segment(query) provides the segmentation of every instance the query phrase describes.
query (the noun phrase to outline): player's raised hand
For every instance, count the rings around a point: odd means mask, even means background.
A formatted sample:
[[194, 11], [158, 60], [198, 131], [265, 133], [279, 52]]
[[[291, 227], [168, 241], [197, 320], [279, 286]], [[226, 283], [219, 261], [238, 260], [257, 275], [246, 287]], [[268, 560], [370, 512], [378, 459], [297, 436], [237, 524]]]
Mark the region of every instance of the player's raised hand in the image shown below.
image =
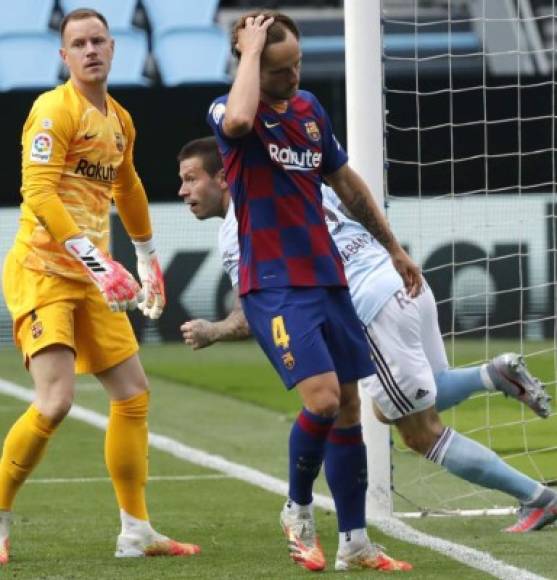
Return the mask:
[[274, 17], [266, 17], [262, 14], [255, 16], [246, 17], [245, 26], [238, 31], [238, 40], [235, 46], [236, 50], [241, 54], [251, 51], [261, 53], [264, 48], [268, 29], [274, 21]]
[[420, 269], [407, 254], [401, 246], [396, 251], [391, 253], [391, 258], [394, 266], [402, 278], [408, 295], [413, 298], [419, 295], [422, 289], [423, 281], [421, 271]]
[[141, 283], [141, 294], [138, 300], [138, 307], [144, 315], [151, 319], [158, 319], [161, 315], [166, 303], [165, 286], [162, 271], [152, 240], [144, 242], [140, 242], [133, 240], [137, 258], [137, 270]]
[[101, 293], [112, 311], [123, 311], [136, 309], [137, 304], [137, 297], [140, 291], [139, 285], [130, 273], [119, 263], [109, 257], [100, 250], [86, 237], [70, 238], [65, 243], [65, 248], [71, 255], [81, 262], [87, 273]]
[[213, 331], [213, 323], [203, 319], [198, 319], [184, 322], [180, 328], [183, 338], [185, 344], [192, 347], [193, 350], [204, 348], [214, 343], [215, 339]]

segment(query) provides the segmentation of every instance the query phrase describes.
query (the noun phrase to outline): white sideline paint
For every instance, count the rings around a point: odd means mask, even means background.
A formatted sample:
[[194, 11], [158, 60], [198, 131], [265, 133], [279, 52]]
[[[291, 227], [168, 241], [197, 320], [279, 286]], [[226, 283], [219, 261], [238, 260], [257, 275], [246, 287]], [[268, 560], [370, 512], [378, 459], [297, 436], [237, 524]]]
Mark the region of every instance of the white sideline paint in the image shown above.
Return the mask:
[[[492, 557], [490, 554], [423, 533], [394, 518], [382, 518], [378, 519], [368, 519], [369, 523], [388, 535], [409, 543], [428, 548], [460, 562], [467, 566], [480, 570], [502, 580], [546, 580], [545, 578], [528, 571], [505, 563]], [[190, 447], [166, 436], [149, 433], [149, 444], [153, 447], [181, 459], [221, 473], [282, 496], [286, 496], [288, 487], [286, 482], [252, 468], [226, 460], [225, 458]], [[73, 418], [105, 431], [109, 418], [101, 414], [75, 404], [68, 415]], [[33, 391], [10, 382], [0, 379], [0, 393], [31, 403], [35, 399]], [[334, 512], [334, 504], [331, 498], [320, 494], [314, 494], [314, 505]]]
[[[111, 479], [108, 477], [90, 477], [86, 478], [78, 477], [73, 478], [39, 478], [27, 480], [26, 484], [47, 484], [100, 483], [110, 483]], [[199, 475], [155, 476], [149, 475], [149, 482], [179, 481], [183, 482], [188, 481], [211, 480], [216, 480], [231, 479], [231, 477], [223, 474], [209, 474], [203, 475]]]

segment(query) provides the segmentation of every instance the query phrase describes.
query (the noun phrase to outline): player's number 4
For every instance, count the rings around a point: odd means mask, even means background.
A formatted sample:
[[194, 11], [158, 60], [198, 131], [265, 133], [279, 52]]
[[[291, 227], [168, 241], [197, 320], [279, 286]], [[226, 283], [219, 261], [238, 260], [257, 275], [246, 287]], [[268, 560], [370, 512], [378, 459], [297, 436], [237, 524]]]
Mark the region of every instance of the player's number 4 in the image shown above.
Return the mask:
[[290, 336], [287, 334], [285, 326], [284, 319], [282, 315], [272, 318], [272, 333], [274, 342], [277, 347], [280, 347], [286, 350], [289, 346]]

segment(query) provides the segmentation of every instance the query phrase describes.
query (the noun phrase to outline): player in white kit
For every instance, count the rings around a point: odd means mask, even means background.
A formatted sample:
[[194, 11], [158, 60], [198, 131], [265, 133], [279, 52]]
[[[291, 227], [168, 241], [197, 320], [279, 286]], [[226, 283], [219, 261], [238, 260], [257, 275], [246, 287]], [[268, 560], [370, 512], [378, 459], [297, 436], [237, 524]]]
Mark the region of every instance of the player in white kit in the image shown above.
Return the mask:
[[[436, 304], [431, 290], [425, 282], [421, 295], [413, 299], [407, 298], [402, 280], [394, 268], [387, 252], [361, 225], [348, 217], [334, 191], [324, 186], [322, 190], [324, 211], [330, 233], [342, 257], [352, 299], [359, 317], [365, 326], [377, 368], [377, 375], [364, 380], [363, 387], [371, 391], [376, 414], [381, 421], [395, 424], [407, 446], [456, 475], [481, 486], [506, 492], [519, 500], [521, 506], [518, 522], [506, 530], [512, 532], [523, 532], [540, 529], [557, 519], [557, 493], [509, 466], [491, 450], [443, 425], [438, 412], [454, 406], [476, 392], [498, 390], [523, 402], [542, 418], [550, 415], [549, 398], [539, 380], [529, 373], [523, 360], [516, 354], [506, 353], [481, 366], [462, 369], [449, 369], [437, 318]], [[237, 290], [239, 254], [236, 217], [229, 193], [219, 174], [221, 166], [213, 160], [212, 171], [206, 172], [201, 158], [195, 167], [204, 174], [194, 180], [188, 174], [189, 161], [180, 159], [181, 188], [179, 193], [197, 218], [224, 217], [219, 233], [219, 253], [233, 287]], [[247, 323], [237, 306], [225, 320], [216, 322], [197, 320], [185, 322], [181, 327], [185, 343], [197, 350], [218, 341], [235, 339], [249, 335]]]

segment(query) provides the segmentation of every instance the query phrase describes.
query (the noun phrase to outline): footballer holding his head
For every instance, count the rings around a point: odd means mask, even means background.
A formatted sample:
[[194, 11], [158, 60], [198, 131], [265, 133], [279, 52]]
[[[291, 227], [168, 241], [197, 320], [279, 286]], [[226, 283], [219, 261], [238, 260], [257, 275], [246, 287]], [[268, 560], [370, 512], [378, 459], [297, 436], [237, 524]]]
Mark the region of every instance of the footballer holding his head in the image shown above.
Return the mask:
[[410, 570], [412, 565], [386, 556], [367, 536], [365, 513], [366, 477], [366, 453], [362, 438], [357, 380], [375, 372], [363, 330], [352, 305], [340, 256], [328, 232], [321, 203], [321, 186], [324, 179], [334, 188], [350, 212], [386, 247], [411, 296], [419, 292], [422, 282], [421, 273], [395, 239], [363, 180], [348, 166], [346, 154], [335, 138], [328, 116], [314, 95], [299, 89], [301, 57], [298, 27], [289, 17], [278, 12], [252, 12], [241, 17], [232, 30], [232, 51], [239, 59], [236, 77], [229, 94], [216, 99], [209, 109], [208, 120], [217, 139], [238, 222], [239, 249], [239, 290], [243, 309], [252, 332], [288, 389], [296, 388], [303, 402], [302, 410], [292, 428], [289, 443], [289, 494], [280, 518], [292, 560], [310, 570], [323, 570], [327, 564], [314, 527], [311, 489], [323, 463], [336, 508], [340, 535], [335, 569], [368, 568], [390, 570]]
[[[159, 318], [165, 303], [164, 284], [153, 242], [146, 194], [132, 162], [135, 131], [130, 114], [107, 93], [107, 80], [115, 47], [104, 16], [87, 8], [67, 13], [61, 24], [61, 56], [71, 75], [66, 83], [37, 97], [23, 128], [22, 195], [20, 226], [3, 268], [4, 295], [13, 320], [14, 337], [32, 377], [36, 394], [35, 401], [10, 429], [5, 439], [0, 464], [0, 564], [8, 563], [10, 513], [17, 492], [39, 462], [51, 437], [72, 406], [76, 373], [93, 373], [103, 385], [110, 399], [110, 413], [106, 435], [105, 456], [120, 511], [122, 527], [116, 546], [116, 556], [189, 555], [200, 551], [196, 545], [178, 543], [156, 532], [150, 525], [146, 504], [148, 383], [137, 353], [139, 349], [125, 311], [138, 306], [147, 317]], [[112, 199], [136, 249], [141, 288], [129, 272], [108, 256], [109, 214]]]
[[[369, 389], [378, 419], [394, 424], [409, 447], [456, 476], [486, 488], [505, 492], [520, 502], [518, 520], [504, 531], [518, 533], [540, 530], [557, 520], [557, 493], [508, 465], [492, 450], [444, 425], [439, 413], [459, 404], [475, 393], [499, 391], [525, 404], [541, 417], [546, 418], [551, 414], [550, 399], [541, 382], [528, 371], [525, 361], [515, 353], [504, 353], [481, 365], [463, 368], [449, 368], [438, 320], [437, 309], [432, 291], [425, 282], [420, 296], [410, 299], [404, 293], [402, 280], [394, 268], [385, 249], [358, 223], [349, 217], [338, 197], [328, 186], [322, 186], [323, 206], [330, 234], [342, 257], [352, 299], [359, 318], [364, 323], [377, 366], [377, 374], [362, 380], [362, 388]], [[179, 156], [181, 184], [179, 195], [199, 220], [217, 216], [224, 219], [218, 233], [219, 254], [237, 297], [239, 252], [236, 217], [224, 177], [216, 140], [204, 138], [189, 142], [181, 150]], [[250, 331], [240, 305], [236, 305], [225, 319], [212, 322], [201, 319], [185, 321], [181, 326], [184, 342], [196, 350], [224, 340], [236, 340], [249, 336]]]

